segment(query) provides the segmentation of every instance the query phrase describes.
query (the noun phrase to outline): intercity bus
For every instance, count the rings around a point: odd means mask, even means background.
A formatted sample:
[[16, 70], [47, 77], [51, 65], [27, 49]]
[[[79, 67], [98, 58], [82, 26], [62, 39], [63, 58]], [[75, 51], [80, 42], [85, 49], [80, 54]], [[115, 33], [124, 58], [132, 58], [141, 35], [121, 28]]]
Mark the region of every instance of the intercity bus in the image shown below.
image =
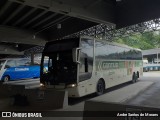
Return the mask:
[[[143, 74], [143, 68], [142, 55], [141, 50], [132, 48], [128, 46], [112, 42], [108, 42], [105, 40], [97, 39], [89, 37], [80, 37], [76, 38], [66, 39], [61, 40], [53, 41], [46, 43], [45, 47], [43, 51], [42, 56], [40, 75], [40, 81], [42, 86], [46, 88], [50, 87], [54, 89], [64, 89], [68, 91], [69, 97], [81, 97], [92, 93], [96, 93], [99, 95], [103, 94], [105, 89], [124, 83], [129, 81], [136, 82], [139, 77]], [[47, 71], [44, 67], [44, 61], [48, 60], [48, 68]]]
[[35, 64], [31, 64], [31, 60], [27, 58], [8, 58], [4, 59], [0, 59], [0, 80], [6, 82], [10, 80], [17, 80], [31, 78], [39, 78], [40, 76], [40, 64], [36, 62], [33, 63]]

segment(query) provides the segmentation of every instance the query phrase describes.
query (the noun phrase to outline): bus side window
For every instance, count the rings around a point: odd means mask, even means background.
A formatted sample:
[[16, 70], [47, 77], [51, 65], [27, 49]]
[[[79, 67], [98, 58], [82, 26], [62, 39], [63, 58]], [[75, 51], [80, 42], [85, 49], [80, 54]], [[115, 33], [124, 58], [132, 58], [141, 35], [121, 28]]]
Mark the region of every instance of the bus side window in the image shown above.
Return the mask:
[[5, 69], [10, 68], [10, 66], [9, 65], [5, 65]]
[[88, 72], [88, 59], [86, 58], [84, 58], [85, 66], [85, 72]]
[[30, 60], [28, 59], [18, 59], [20, 60], [16, 60], [17, 67], [22, 66], [29, 66], [30, 64]]
[[36, 61], [35, 61], [34, 62], [35, 67], [37, 64], [39, 67], [40, 63]]
[[16, 66], [15, 61], [16, 60], [8, 60], [5, 66], [5, 68], [15, 67]]
[[48, 63], [48, 71], [51, 72], [52, 72], [53, 68], [52, 64], [52, 60], [53, 59], [49, 58]]
[[81, 44], [80, 49], [81, 47], [80, 57], [79, 72], [79, 81], [82, 81], [90, 79], [92, 74], [93, 66], [93, 45], [94, 41], [89, 39], [83, 39], [81, 40]]

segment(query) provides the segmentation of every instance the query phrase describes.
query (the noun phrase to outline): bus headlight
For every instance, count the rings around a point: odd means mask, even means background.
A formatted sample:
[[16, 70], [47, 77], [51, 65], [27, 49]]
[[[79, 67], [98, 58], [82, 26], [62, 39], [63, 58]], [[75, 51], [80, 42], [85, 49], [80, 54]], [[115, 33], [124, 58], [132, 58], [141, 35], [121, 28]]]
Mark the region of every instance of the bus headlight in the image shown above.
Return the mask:
[[67, 85], [67, 88], [71, 88], [76, 87], [76, 84], [71, 84]]
[[45, 85], [42, 83], [40, 83], [40, 87], [44, 87]]

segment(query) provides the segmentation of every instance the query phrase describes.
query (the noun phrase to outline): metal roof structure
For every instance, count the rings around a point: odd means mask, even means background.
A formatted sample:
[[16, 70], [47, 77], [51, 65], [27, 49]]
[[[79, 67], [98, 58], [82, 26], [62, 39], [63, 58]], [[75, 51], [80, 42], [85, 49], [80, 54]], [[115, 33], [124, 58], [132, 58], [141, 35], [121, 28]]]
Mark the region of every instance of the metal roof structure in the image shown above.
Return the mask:
[[160, 48], [158, 48], [154, 49], [144, 50], [142, 52], [142, 55], [146, 55], [159, 54], [160, 52]]
[[[160, 7], [160, 1], [158, 0], [141, 0], [0, 0], [0, 54], [21, 54], [23, 51], [36, 46], [43, 46], [48, 41], [54, 40], [68, 36], [74, 33], [83, 34], [89, 34], [94, 33], [98, 34], [101, 33], [106, 36], [115, 36], [119, 34], [124, 34], [125, 31], [128, 30], [132, 31], [132, 28], [128, 28], [128, 26], [147, 21], [155, 19], [155, 24], [157, 18], [160, 18], [160, 13], [159, 15]], [[126, 29], [116, 31], [113, 29], [117, 29], [127, 27]], [[139, 28], [142, 29], [139, 26], [147, 26], [144, 24], [138, 24], [138, 29]], [[137, 27], [135, 27], [135, 32]], [[113, 32], [110, 31], [113, 30]]]
[[[46, 6], [39, 5], [39, 7], [30, 6], [25, 4], [23, 4], [23, 0], [22, 1], [18, 1], [0, 0], [0, 49], [1, 47], [0, 53], [3, 54], [20, 54], [22, 50], [23, 51], [27, 49], [38, 45], [42, 46], [44, 45], [46, 41], [53, 40], [66, 35], [70, 34], [74, 32], [78, 32], [80, 30], [85, 29], [92, 26], [97, 25], [97, 23], [85, 20], [59, 13], [54, 12], [44, 7]], [[10, 52], [8, 48], [13, 48]], [[12, 51], [15, 49], [17, 52]], [[2, 46], [6, 46], [6, 48], [4, 47]], [[54, 35], [53, 37], [51, 36]]]

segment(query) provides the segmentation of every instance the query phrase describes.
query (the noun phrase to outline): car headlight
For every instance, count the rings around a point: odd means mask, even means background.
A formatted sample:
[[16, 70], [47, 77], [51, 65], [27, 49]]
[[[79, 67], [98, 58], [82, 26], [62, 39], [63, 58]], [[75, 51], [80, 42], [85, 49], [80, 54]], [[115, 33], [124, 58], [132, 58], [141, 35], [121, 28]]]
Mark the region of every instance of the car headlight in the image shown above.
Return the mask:
[[67, 85], [67, 88], [71, 88], [76, 87], [76, 84], [71, 84]]

